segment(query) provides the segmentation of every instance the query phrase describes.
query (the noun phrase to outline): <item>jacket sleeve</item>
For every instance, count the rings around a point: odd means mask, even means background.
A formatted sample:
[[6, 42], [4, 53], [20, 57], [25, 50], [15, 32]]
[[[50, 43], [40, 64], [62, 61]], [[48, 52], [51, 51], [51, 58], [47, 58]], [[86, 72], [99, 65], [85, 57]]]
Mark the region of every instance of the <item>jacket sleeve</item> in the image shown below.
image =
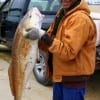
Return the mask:
[[80, 17], [77, 17], [71, 20], [67, 23], [62, 26], [63, 27], [61, 32], [62, 38], [61, 40], [56, 38], [54, 40], [52, 44], [49, 48], [49, 51], [56, 54], [60, 55], [59, 57], [62, 59], [71, 60], [75, 58], [80, 51], [83, 46], [87, 40], [88, 38], [90, 25], [87, 19], [83, 17], [83, 19], [80, 15]]

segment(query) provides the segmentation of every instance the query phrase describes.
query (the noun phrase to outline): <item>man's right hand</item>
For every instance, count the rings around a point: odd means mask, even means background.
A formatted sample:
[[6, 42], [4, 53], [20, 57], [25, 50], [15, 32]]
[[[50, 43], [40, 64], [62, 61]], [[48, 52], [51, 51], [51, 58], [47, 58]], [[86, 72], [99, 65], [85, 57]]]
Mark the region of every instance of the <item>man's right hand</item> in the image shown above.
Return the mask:
[[35, 28], [33, 28], [30, 30], [26, 30], [26, 31], [23, 36], [24, 36], [29, 39], [33, 40], [40, 39], [47, 45], [50, 46], [52, 43], [54, 39], [54, 36], [50, 37], [49, 37], [47, 33], [46, 35], [46, 32], [44, 30], [40, 29], [33, 27]]

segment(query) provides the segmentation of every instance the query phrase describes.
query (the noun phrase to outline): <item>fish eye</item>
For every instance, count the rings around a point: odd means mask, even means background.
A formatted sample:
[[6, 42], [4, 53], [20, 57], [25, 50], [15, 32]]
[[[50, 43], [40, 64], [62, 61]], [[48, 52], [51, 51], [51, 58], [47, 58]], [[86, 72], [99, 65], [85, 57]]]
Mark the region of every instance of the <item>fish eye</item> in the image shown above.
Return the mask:
[[32, 30], [32, 29], [33, 28], [29, 28], [25, 30], [28, 32]]

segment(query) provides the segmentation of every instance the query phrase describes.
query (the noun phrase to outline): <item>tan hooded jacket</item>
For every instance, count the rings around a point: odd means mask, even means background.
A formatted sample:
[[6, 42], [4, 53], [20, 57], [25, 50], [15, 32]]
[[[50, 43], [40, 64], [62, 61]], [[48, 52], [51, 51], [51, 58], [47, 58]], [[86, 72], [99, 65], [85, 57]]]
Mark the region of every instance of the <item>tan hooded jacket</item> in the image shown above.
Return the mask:
[[[62, 76], [80, 76], [89, 75], [93, 74], [95, 67], [95, 61], [96, 37], [96, 28], [94, 23], [90, 17], [89, 16], [90, 12], [88, 6], [85, 2], [84, 0], [81, 0], [80, 4], [73, 9], [66, 13], [66, 14], [62, 19], [59, 24], [55, 39], [54, 40], [51, 46], [50, 45], [49, 50], [52, 54], [53, 52], [53, 81], [56, 82], [61, 82], [62, 80]], [[52, 31], [54, 24], [52, 24], [48, 30], [48, 34], [50, 35]], [[59, 10], [57, 14], [56, 16], [60, 15], [59, 14]]]

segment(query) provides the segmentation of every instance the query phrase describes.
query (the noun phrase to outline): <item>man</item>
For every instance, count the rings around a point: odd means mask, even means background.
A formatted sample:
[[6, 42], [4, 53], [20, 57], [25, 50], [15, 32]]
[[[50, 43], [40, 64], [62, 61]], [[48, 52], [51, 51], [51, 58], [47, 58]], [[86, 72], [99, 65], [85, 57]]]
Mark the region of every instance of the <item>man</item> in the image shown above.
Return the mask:
[[53, 66], [51, 72], [52, 70], [53, 76], [53, 100], [84, 100], [85, 90], [86, 85], [87, 81], [92, 74], [94, 73], [95, 67], [95, 55], [96, 33], [96, 29], [95, 25], [93, 21], [90, 17], [90, 15], [89, 17], [90, 11], [87, 5], [84, 0], [60, 0], [60, 2], [62, 6], [59, 10], [56, 15], [55, 21], [52, 23], [47, 32], [41, 29], [41, 30], [34, 28], [26, 35], [27, 38], [34, 39], [36, 39], [32, 37], [39, 37], [44, 43], [48, 45], [48, 49], [52, 56], [52, 60]]

